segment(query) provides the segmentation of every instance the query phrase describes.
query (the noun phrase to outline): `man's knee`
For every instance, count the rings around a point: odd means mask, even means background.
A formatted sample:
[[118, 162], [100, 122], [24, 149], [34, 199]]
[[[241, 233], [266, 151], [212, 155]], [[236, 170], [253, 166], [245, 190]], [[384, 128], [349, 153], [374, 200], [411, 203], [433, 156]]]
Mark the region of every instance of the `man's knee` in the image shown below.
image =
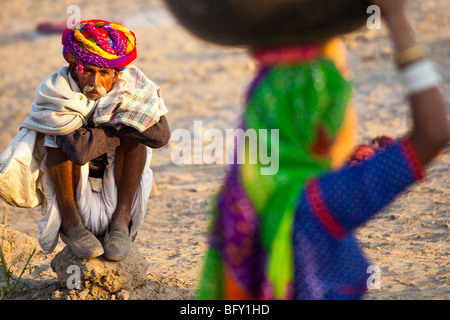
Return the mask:
[[140, 149], [141, 150], [145, 149], [145, 145], [139, 142], [135, 139], [125, 136], [120, 136], [120, 144], [119, 148], [121, 148], [121, 147], [126, 150]]
[[60, 165], [67, 161], [68, 161], [68, 157], [58, 148], [52, 148], [48, 147], [47, 150], [47, 167], [53, 167], [57, 165]]
[[138, 162], [145, 161], [147, 153], [145, 145], [141, 143], [134, 139], [127, 137], [120, 137], [121, 142], [119, 147], [116, 150], [116, 156], [123, 157], [124, 160], [129, 157], [137, 164]]
[[147, 160], [147, 151], [146, 146], [138, 142], [134, 139], [129, 138], [125, 137], [121, 137], [121, 142], [120, 146], [116, 149], [115, 168], [115, 177], [117, 185], [121, 184], [124, 173], [128, 176], [125, 178], [132, 180], [138, 179], [142, 173], [144, 169], [145, 164]]
[[72, 162], [61, 149], [57, 148], [47, 148], [47, 160], [46, 164], [47, 168], [50, 178], [55, 186], [55, 191], [58, 193], [64, 191], [58, 189], [64, 189], [72, 187], [72, 190], [76, 190], [76, 189], [81, 172], [80, 167]]

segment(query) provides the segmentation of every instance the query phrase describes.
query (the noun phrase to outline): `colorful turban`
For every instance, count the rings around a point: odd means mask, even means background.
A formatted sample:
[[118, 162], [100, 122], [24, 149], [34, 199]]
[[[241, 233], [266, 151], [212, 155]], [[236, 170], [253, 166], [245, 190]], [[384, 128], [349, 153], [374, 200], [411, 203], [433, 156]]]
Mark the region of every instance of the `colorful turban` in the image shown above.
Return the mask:
[[72, 29], [66, 29], [63, 34], [62, 38], [63, 50], [63, 55], [66, 61], [70, 63], [76, 63], [78, 72], [83, 72], [83, 64], [86, 63], [103, 68], [114, 68], [120, 71], [126, 68], [132, 61], [136, 59], [136, 39], [134, 33], [123, 26], [102, 20], [90, 20], [83, 21]]

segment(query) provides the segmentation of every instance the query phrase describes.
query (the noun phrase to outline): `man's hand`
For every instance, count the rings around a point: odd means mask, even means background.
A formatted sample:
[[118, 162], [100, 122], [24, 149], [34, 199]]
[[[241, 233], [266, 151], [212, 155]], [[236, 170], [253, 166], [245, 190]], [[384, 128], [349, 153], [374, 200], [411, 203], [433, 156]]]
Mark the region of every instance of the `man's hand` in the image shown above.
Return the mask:
[[94, 125], [93, 119], [94, 113], [93, 111], [92, 113], [88, 119], [88, 125]]

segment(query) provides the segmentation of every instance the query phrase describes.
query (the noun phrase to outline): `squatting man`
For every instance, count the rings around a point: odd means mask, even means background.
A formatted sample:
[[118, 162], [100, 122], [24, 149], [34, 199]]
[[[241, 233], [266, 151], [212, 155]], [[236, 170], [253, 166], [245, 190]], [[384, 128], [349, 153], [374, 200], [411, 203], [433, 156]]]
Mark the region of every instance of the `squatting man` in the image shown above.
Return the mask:
[[38, 240], [44, 252], [51, 253], [58, 243], [58, 235], [69, 246], [75, 255], [81, 258], [91, 258], [103, 255], [108, 259], [116, 261], [125, 259], [143, 221], [152, 185], [153, 176], [150, 167], [152, 148], [159, 148], [167, 144], [170, 138], [170, 132], [166, 118], [167, 110], [160, 95], [160, 88], [150, 80], [136, 67], [130, 64], [137, 56], [135, 35], [123, 26], [101, 20], [83, 21], [72, 29], [66, 29], [62, 36], [63, 56], [69, 64], [44, 80], [36, 92], [36, 98], [22, 127], [34, 130], [45, 135], [43, 142], [46, 148], [46, 153], [40, 165], [41, 177], [38, 186], [44, 197], [42, 206], [43, 216], [38, 225], [39, 231]]

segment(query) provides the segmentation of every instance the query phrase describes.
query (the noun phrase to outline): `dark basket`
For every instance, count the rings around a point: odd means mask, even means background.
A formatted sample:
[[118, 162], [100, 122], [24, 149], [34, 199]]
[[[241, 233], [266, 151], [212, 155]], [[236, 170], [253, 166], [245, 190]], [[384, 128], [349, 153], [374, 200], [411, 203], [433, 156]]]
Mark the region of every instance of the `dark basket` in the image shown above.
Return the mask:
[[355, 30], [362, 26], [368, 18], [367, 9], [370, 4], [370, 0], [164, 0], [180, 23], [198, 37], [208, 41], [224, 45], [249, 46], [273, 46], [303, 44], [317, 42], [341, 34]]

